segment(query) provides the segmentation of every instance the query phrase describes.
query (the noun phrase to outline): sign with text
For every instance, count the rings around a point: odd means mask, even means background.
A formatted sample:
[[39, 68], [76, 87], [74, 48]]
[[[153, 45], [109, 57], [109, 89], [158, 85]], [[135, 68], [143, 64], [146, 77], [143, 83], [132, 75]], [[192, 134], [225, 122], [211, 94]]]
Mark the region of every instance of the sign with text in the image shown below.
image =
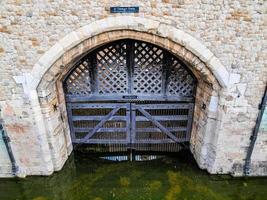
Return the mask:
[[113, 13], [139, 13], [139, 7], [135, 6], [133, 7], [110, 7], [110, 12]]

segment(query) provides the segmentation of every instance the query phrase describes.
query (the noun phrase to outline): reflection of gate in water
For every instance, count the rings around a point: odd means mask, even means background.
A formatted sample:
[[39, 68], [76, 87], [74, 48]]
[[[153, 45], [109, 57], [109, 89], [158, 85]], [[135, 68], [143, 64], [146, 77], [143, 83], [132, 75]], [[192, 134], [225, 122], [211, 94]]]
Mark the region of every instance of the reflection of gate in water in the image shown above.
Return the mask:
[[177, 151], [180, 143], [188, 142], [190, 138], [191, 127], [192, 123], [196, 82], [194, 76], [189, 72], [184, 64], [168, 52], [158, 47], [148, 43], [134, 40], [120, 40], [99, 48], [83, 57], [68, 75], [64, 82], [65, 91], [71, 134], [73, 143], [83, 143], [105, 147], [110, 151], [115, 151], [130, 148], [145, 151]]

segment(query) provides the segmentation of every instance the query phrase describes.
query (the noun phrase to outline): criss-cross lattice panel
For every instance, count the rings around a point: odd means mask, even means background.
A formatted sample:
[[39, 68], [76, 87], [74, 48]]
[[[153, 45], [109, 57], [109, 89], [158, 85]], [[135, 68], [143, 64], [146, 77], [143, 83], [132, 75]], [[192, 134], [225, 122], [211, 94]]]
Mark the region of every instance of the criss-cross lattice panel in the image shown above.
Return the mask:
[[85, 96], [89, 94], [91, 94], [91, 86], [90, 81], [91, 83], [90, 76], [90, 67], [91, 63], [87, 60], [86, 60], [82, 62], [72, 71], [72, 72], [68, 77], [65, 82], [65, 89], [67, 94], [70, 95], [74, 95]]
[[133, 85], [133, 89], [134, 93], [153, 94], [161, 94], [162, 90], [162, 69], [163, 51], [157, 47], [143, 42], [135, 42], [134, 45], [134, 64]]
[[170, 75], [167, 87], [167, 93], [168, 95], [183, 96], [193, 96], [195, 84], [195, 82], [192, 76], [176, 58], [173, 57], [171, 58]]
[[126, 44], [125, 42], [121, 42], [119, 43], [115, 43], [109, 46], [107, 46], [103, 48], [97, 52], [97, 58], [98, 88], [99, 94], [120, 93], [125, 93], [127, 92], [128, 84], [128, 79], [126, 61]]

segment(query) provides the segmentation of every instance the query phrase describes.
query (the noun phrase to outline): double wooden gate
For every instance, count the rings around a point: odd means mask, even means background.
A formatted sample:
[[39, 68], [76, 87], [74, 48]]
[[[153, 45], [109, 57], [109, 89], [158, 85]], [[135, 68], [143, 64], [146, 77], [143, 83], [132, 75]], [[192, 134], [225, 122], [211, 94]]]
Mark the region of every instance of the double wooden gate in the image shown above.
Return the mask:
[[83, 57], [74, 67], [66, 77], [64, 84], [70, 128], [73, 143], [101, 145], [112, 146], [116, 145], [141, 150], [172, 151], [176, 151], [178, 143], [189, 142], [192, 123], [196, 82], [194, 77], [182, 62], [168, 52], [154, 45], [144, 42], [133, 40], [120, 40], [99, 48]]

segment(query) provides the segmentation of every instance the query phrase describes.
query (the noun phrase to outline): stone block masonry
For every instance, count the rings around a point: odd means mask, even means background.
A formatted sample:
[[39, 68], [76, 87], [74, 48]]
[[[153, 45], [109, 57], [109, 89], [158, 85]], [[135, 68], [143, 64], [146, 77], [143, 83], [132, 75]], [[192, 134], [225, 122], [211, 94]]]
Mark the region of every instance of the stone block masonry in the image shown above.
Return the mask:
[[[258, 105], [261, 101], [267, 81], [267, 37], [266, 10], [267, 2], [263, 0], [253, 1], [225, 1], [195, 0], [185, 1], [181, 0], [147, 1], [106, 0], [92, 1], [58, 1], [37, 2], [18, 0], [13, 1], [5, 0], [0, 2], [0, 117], [3, 121], [5, 129], [11, 140], [12, 149], [19, 169], [18, 176], [37, 175], [49, 175], [56, 171], [61, 169], [72, 150], [65, 104], [64, 94], [62, 88], [62, 78], [79, 58], [84, 53], [104, 43], [124, 38], [139, 39], [158, 45], [166, 49], [187, 63], [189, 68], [198, 79], [198, 86], [191, 139], [191, 149], [200, 167], [207, 170], [211, 173], [228, 173], [238, 176], [242, 175], [244, 162], [251, 134], [254, 127], [258, 111]], [[252, 166], [250, 175], [267, 175], [267, 149], [266, 118], [264, 116], [252, 158]], [[10, 164], [5, 150], [0, 140], [0, 177], [11, 176]], [[139, 13], [115, 14], [108, 9], [112, 6], [139, 6]], [[58, 106], [57, 110], [52, 109], [54, 105]], [[205, 103], [207, 109], [202, 109]]]

